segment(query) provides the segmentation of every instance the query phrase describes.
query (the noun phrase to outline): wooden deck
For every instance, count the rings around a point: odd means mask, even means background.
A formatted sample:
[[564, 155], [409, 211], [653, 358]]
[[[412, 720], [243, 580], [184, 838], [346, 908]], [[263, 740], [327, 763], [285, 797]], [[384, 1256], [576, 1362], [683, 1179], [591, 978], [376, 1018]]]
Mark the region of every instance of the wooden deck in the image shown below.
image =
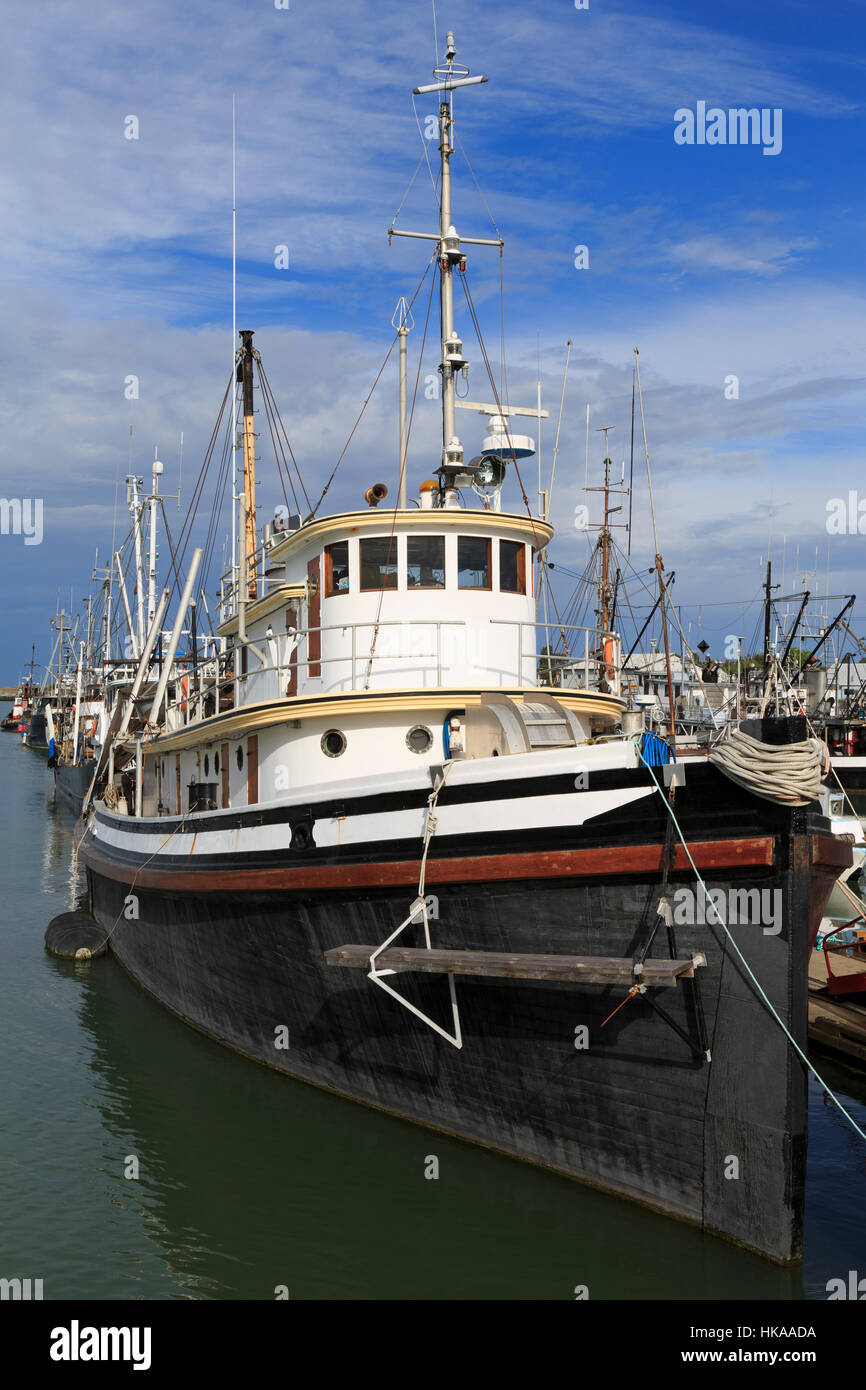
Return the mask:
[[[677, 960], [649, 959], [644, 963], [642, 975], [635, 977], [633, 961], [629, 958], [508, 953], [390, 947], [376, 958], [376, 970], [397, 973], [411, 971], [427, 973], [601, 984], [618, 984], [630, 986], [637, 982], [650, 987], [674, 987], [680, 979], [693, 978], [696, 967], [706, 965], [702, 955]], [[370, 970], [370, 956], [378, 949], [375, 945], [346, 945], [325, 952], [326, 963], [331, 966]]]

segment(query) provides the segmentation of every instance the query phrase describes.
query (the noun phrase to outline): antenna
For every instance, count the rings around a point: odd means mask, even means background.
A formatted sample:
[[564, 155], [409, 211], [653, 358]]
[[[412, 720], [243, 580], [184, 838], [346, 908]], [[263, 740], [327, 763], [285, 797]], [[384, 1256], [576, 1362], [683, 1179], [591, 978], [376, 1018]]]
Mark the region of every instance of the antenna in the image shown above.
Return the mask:
[[407, 480], [406, 476], [408, 440], [407, 427], [407, 337], [415, 323], [406, 299], [400, 296], [391, 321], [399, 336], [399, 413], [400, 465], [397, 507], [404, 510], [407, 505]]
[[236, 119], [236, 97], [233, 92], [232, 99], [232, 346], [231, 369], [232, 413], [232, 570], [233, 581], [237, 564], [234, 513], [237, 502], [237, 396], [236, 373], [236, 345], [237, 341], [236, 316], [237, 199], [236, 193], [237, 142]]
[[567, 343], [567, 351], [563, 379], [560, 406], [553, 452], [552, 467], [547, 505], [543, 520], [548, 520], [552, 502], [556, 468], [559, 447], [560, 431], [562, 422], [569, 362], [573, 340], [569, 339]]

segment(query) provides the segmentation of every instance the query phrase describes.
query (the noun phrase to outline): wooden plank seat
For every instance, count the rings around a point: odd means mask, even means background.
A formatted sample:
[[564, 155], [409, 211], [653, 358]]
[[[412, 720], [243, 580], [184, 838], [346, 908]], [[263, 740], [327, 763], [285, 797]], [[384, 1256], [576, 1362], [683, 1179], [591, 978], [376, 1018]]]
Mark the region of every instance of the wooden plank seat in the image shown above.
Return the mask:
[[[649, 959], [644, 962], [642, 973], [636, 976], [633, 959], [617, 957], [553, 955], [391, 947], [379, 954], [374, 965], [378, 972], [416, 972], [488, 977], [631, 985], [637, 983], [654, 987], [675, 986], [680, 979], [693, 978], [695, 969], [707, 963], [702, 954], [679, 960]], [[370, 958], [376, 950], [377, 946], [352, 944], [330, 949], [323, 954], [329, 966], [370, 970]]]

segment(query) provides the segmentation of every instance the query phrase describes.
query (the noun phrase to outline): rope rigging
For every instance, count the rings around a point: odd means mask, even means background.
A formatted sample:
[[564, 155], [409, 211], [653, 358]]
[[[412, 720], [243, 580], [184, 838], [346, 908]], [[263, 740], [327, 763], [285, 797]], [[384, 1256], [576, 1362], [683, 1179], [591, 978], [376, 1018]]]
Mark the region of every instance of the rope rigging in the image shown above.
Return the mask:
[[[399, 340], [399, 332], [396, 332], [367, 396], [353, 425], [347, 440], [317, 501], [310, 514], [309, 521], [314, 518], [333, 481], [379, 382], [382, 376], [393, 351]], [[411, 310], [428, 274], [438, 256], [438, 249], [433, 252], [408, 306]]]

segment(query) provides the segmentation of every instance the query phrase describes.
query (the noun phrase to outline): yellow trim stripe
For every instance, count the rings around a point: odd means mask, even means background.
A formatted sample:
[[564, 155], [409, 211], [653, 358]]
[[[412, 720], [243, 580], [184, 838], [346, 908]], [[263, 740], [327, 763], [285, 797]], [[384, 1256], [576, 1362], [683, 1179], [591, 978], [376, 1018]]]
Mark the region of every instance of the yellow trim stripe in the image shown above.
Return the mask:
[[160, 753], [191, 748], [225, 737], [236, 737], [252, 730], [265, 728], [295, 720], [322, 718], [337, 720], [358, 712], [366, 716], [403, 708], [408, 718], [415, 719], [424, 711], [445, 712], [458, 706], [462, 708], [481, 706], [483, 695], [497, 694], [518, 701], [531, 700], [541, 694], [549, 694], [572, 712], [586, 714], [616, 722], [626, 702], [616, 696], [592, 691], [570, 691], [545, 687], [515, 687], [490, 690], [460, 688], [402, 689], [390, 691], [361, 691], [288, 698], [242, 708], [231, 714], [226, 713], [154, 740], [151, 747]]

